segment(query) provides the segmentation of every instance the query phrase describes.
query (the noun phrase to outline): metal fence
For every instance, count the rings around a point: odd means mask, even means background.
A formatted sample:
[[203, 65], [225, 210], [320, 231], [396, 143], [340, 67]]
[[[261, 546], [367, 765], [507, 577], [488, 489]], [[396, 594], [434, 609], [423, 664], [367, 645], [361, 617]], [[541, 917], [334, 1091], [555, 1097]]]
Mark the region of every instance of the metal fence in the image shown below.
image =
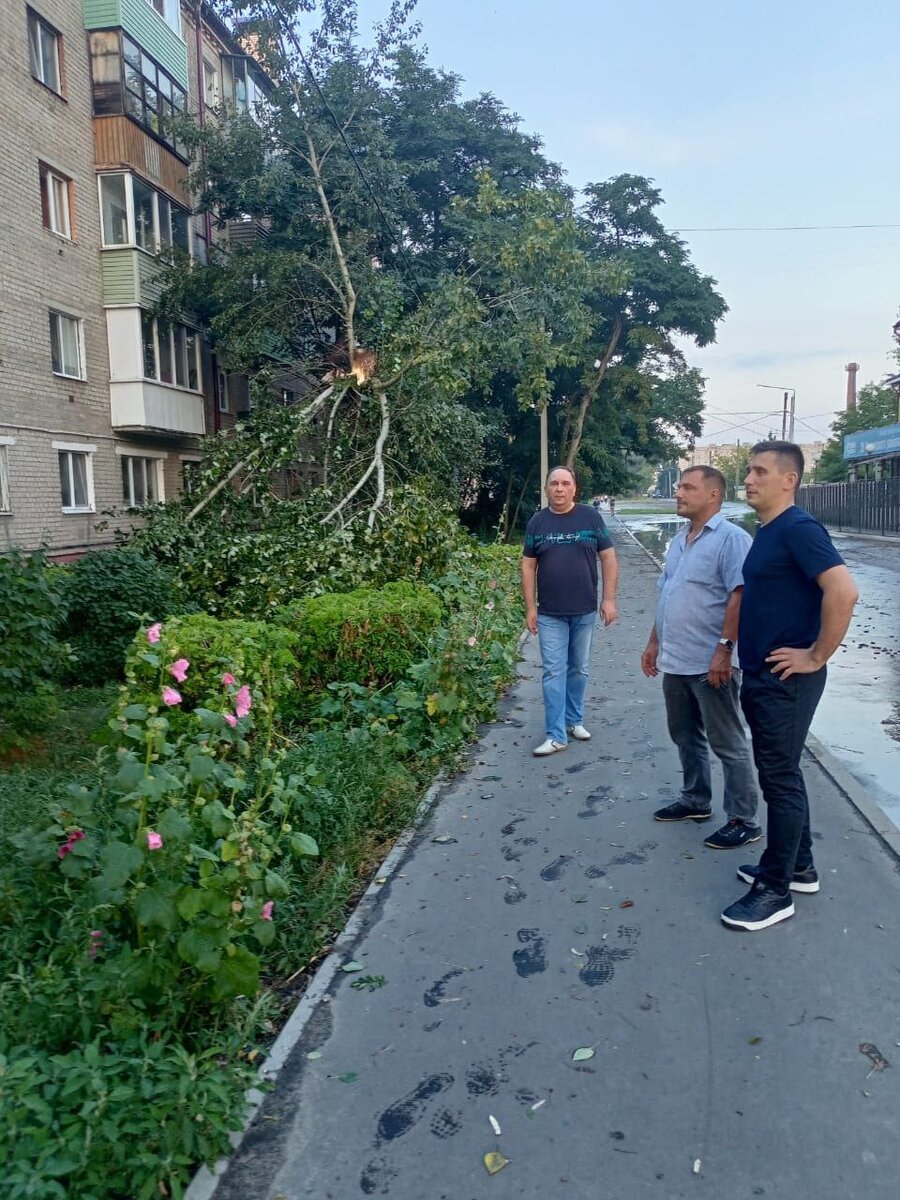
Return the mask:
[[900, 536], [900, 475], [892, 478], [825, 484], [806, 485], [799, 489], [797, 503], [825, 525], [834, 529]]

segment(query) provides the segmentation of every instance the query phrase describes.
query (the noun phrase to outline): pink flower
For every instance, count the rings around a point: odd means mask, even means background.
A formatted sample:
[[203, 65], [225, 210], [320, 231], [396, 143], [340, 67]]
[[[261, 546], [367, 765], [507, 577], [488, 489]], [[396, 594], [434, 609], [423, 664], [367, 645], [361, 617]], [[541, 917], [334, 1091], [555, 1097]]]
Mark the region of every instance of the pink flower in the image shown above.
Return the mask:
[[222, 675], [222, 681], [223, 685], [228, 686], [233, 685], [236, 681], [232, 673], [226, 673]]
[[178, 683], [183, 683], [187, 676], [187, 671], [190, 664], [188, 659], [181, 658], [170, 665], [168, 669], [170, 673]]
[[89, 955], [92, 959], [96, 958], [99, 949], [101, 949], [101, 944], [103, 936], [103, 932], [99, 930], [92, 930], [90, 933], [90, 942], [88, 950]]
[[154, 644], [158, 643], [160, 639], [162, 626], [161, 623], [155, 623], [148, 628], [146, 632], [147, 643]]
[[467, 644], [471, 647], [475, 647], [477, 640], [474, 636], [470, 636], [467, 640]]
[[489, 601], [485, 606], [487, 611], [492, 612], [495, 606], [493, 601]]
[[162, 698], [163, 702], [166, 706], [171, 707], [178, 705], [182, 702], [182, 696], [177, 690], [166, 685], [162, 690]]
[[266, 921], [270, 921], [274, 918], [272, 916], [274, 903], [271, 899], [263, 904], [260, 915], [260, 919]]
[[230, 713], [224, 713], [223, 717], [226, 723], [232, 728], [236, 727], [237, 722], [237, 718], [234, 714]]
[[252, 706], [252, 699], [250, 689], [248, 685], [243, 685], [235, 695], [235, 711], [238, 718], [245, 718], [249, 713]]
[[79, 830], [73, 830], [67, 835], [67, 840], [63, 845], [59, 847], [57, 853], [60, 860], [64, 859], [68, 853], [72, 851], [75, 844], [79, 841], [83, 839], [85, 835], [83, 831]]
[[492, 590], [496, 589], [498, 585], [497, 580], [490, 580], [488, 583], [488, 587]]
[[149, 851], [153, 851], [160, 850], [163, 846], [163, 839], [159, 833], [148, 829], [147, 834], [147, 847]]

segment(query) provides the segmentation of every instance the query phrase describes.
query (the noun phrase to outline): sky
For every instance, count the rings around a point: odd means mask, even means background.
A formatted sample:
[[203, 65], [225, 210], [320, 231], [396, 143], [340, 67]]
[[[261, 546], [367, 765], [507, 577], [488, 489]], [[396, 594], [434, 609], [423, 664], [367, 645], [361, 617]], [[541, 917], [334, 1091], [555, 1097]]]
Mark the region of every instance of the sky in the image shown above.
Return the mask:
[[[562, 164], [574, 188], [626, 172], [650, 176], [662, 191], [664, 224], [683, 233], [697, 268], [713, 277], [730, 308], [714, 345], [703, 350], [687, 347], [688, 357], [708, 378], [703, 442], [745, 441], [781, 430], [781, 395], [758, 384], [796, 390], [796, 441], [827, 437], [830, 420], [844, 404], [847, 362], [859, 361], [861, 385], [894, 370], [892, 328], [900, 309], [900, 165], [896, 129], [900, 116], [900, 36], [895, 5], [877, 0], [780, 0], [746, 0], [741, 6], [724, 0], [557, 0], [420, 0], [416, 11], [431, 64], [462, 76], [464, 98], [491, 91], [522, 118], [522, 129], [542, 136], [546, 156]], [[686, 232], [709, 227], [891, 225], [895, 228], [761, 232]], [[359, 0], [362, 19], [385, 14], [386, 0]]]

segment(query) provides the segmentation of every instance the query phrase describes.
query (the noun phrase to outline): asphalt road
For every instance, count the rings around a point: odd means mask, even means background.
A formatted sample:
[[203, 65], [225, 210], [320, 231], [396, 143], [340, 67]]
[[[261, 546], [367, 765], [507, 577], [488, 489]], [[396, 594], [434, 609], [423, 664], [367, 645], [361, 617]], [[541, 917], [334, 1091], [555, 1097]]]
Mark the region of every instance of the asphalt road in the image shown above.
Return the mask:
[[[642, 678], [637, 663], [653, 613], [656, 571], [641, 549], [622, 535], [621, 621], [597, 636], [586, 720], [594, 739], [541, 762], [529, 753], [543, 735], [537, 648], [529, 641], [519, 683], [472, 753], [470, 769], [444, 790], [404, 860], [369, 909], [364, 928], [347, 954], [386, 984], [372, 992], [350, 988], [358, 974], [337, 973], [216, 1192], [216, 1200], [350, 1200], [369, 1195], [405, 1200], [752, 1200], [895, 1200], [900, 1192], [900, 1068], [900, 867], [821, 769], [806, 761], [822, 893], [797, 897], [795, 918], [757, 935], [726, 930], [719, 911], [744, 891], [733, 872], [756, 853], [706, 851], [703, 827], [655, 824], [651, 811], [678, 793], [678, 760], [666, 737], [660, 683]], [[509, 1161], [491, 1177], [482, 1160], [497, 1151]]]

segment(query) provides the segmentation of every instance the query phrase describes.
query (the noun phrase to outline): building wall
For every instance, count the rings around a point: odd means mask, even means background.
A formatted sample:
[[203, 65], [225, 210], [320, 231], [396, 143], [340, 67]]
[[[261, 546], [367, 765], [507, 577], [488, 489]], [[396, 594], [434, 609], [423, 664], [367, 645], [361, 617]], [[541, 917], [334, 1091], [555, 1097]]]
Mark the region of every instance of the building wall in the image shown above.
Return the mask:
[[[738, 447], [738, 443], [699, 445], [678, 461], [678, 466], [680, 471], [691, 465], [717, 465], [717, 460], [719, 456], [733, 453]], [[811, 471], [818, 462], [824, 449], [825, 444], [822, 440], [813, 443], [799, 444], [804, 456], [807, 471]], [[742, 442], [745, 448], [752, 443]]]

